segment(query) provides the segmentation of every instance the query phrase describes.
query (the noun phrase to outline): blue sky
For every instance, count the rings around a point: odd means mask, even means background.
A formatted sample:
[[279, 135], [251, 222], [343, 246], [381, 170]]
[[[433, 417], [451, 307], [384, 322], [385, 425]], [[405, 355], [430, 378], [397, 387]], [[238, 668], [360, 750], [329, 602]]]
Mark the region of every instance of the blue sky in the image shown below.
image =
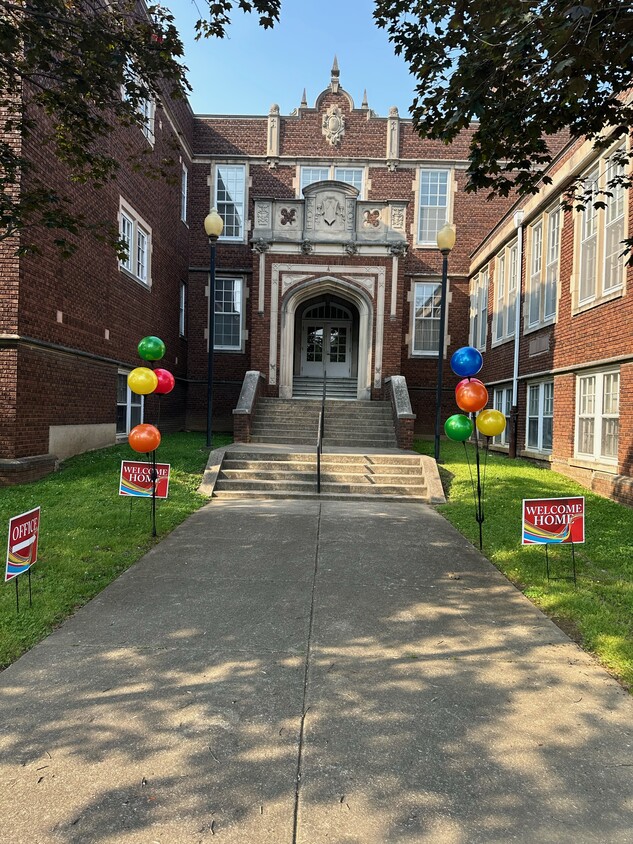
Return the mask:
[[226, 40], [206, 39], [194, 42], [194, 24], [204, 9], [204, 0], [162, 0], [174, 15], [185, 46], [189, 77], [193, 90], [190, 100], [195, 113], [236, 114], [267, 114], [272, 102], [278, 103], [283, 114], [289, 114], [299, 103], [305, 86], [309, 106], [313, 106], [317, 96], [328, 85], [334, 54], [338, 58], [341, 85], [352, 97], [356, 106], [360, 108], [364, 89], [367, 89], [369, 106], [382, 116], [386, 116], [390, 106], [397, 105], [402, 116], [407, 116], [413, 97], [413, 81], [402, 58], [395, 56], [384, 30], [379, 30], [372, 20], [373, 0], [283, 0], [280, 23], [272, 30], [262, 30], [255, 16], [236, 11]]

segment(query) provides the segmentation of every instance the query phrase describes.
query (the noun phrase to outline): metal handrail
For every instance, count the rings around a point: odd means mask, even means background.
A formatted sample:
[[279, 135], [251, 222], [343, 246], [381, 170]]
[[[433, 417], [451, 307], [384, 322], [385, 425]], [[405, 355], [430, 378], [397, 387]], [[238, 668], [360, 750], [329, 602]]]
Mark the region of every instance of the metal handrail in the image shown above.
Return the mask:
[[323, 385], [321, 407], [319, 415], [317, 441], [317, 451], [316, 455], [317, 459], [317, 493], [320, 494], [321, 490], [321, 465], [322, 443], [324, 435], [325, 406], [326, 392], [326, 387], [327, 375], [324, 367], [323, 378]]

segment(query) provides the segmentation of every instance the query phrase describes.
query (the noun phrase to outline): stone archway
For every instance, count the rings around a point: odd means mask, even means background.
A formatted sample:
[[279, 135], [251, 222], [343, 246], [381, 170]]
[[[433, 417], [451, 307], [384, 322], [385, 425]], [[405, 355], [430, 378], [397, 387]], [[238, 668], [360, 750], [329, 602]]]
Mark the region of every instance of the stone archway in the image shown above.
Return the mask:
[[371, 373], [373, 322], [374, 317], [372, 302], [367, 294], [348, 282], [328, 276], [317, 280], [312, 280], [292, 287], [283, 298], [281, 308], [281, 332], [279, 382], [279, 395], [283, 398], [292, 398], [294, 365], [296, 310], [304, 302], [323, 296], [332, 295], [355, 306], [359, 315], [358, 348], [357, 399], [367, 399], [371, 398]]

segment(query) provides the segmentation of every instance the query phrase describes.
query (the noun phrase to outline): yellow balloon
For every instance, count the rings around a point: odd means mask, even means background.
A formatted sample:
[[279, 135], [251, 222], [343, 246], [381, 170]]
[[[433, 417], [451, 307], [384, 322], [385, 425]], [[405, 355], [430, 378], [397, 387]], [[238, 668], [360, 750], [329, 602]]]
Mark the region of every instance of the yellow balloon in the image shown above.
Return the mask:
[[158, 383], [158, 379], [154, 372], [147, 367], [137, 367], [128, 374], [127, 382], [132, 392], [142, 395], [147, 395], [152, 393], [156, 388]]
[[488, 409], [480, 412], [476, 419], [476, 425], [479, 431], [485, 436], [491, 437], [496, 436], [502, 433], [506, 426], [506, 418], [500, 411], [492, 409]]

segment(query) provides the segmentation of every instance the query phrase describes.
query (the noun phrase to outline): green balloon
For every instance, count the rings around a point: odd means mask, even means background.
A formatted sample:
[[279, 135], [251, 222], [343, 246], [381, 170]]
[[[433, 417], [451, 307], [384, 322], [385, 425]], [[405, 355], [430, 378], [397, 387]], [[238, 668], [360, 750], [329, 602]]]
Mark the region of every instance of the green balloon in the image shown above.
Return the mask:
[[164, 342], [160, 338], [153, 336], [146, 336], [138, 343], [138, 353], [141, 358], [146, 361], [156, 361], [162, 359], [165, 353], [166, 349]]
[[462, 414], [455, 414], [448, 418], [445, 423], [444, 428], [446, 434], [449, 439], [458, 442], [464, 442], [473, 434], [473, 423], [468, 417]]

